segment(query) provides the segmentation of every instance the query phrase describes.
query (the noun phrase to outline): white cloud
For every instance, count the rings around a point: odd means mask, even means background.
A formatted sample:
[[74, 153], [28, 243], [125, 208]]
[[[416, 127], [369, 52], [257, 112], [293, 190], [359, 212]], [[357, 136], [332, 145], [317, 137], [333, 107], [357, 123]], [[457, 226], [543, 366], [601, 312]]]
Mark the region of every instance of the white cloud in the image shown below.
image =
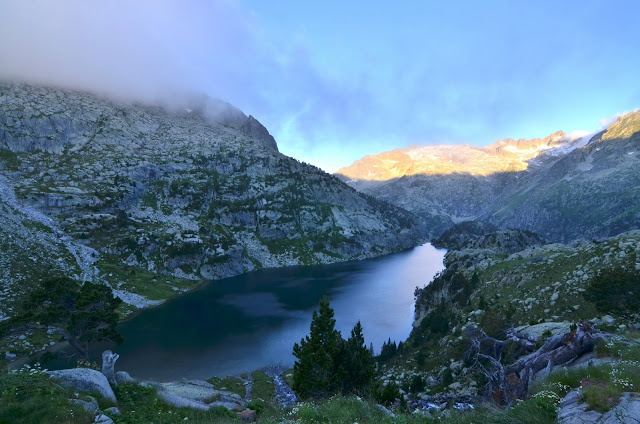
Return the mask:
[[637, 108], [630, 111], [625, 111], [621, 113], [617, 113], [610, 117], [600, 119], [599, 123], [600, 125], [600, 130], [608, 128], [611, 125], [616, 122], [618, 118], [628, 114], [631, 113], [636, 112], [640, 109]]
[[619, 117], [624, 115], [626, 113], [617, 113], [612, 116], [607, 118], [604, 118], [600, 119], [599, 123], [600, 127], [601, 130], [607, 128], [615, 122]]
[[575, 130], [571, 132], [570, 137], [572, 140], [576, 140], [584, 137], [588, 135], [592, 134], [592, 132], [585, 130]]
[[186, 92], [203, 92], [203, 84], [223, 93], [243, 56], [243, 51], [250, 50], [252, 36], [250, 26], [234, 1], [125, 0], [94, 1], [78, 0], [0, 0], [0, 78], [52, 84], [141, 100], [152, 100]]

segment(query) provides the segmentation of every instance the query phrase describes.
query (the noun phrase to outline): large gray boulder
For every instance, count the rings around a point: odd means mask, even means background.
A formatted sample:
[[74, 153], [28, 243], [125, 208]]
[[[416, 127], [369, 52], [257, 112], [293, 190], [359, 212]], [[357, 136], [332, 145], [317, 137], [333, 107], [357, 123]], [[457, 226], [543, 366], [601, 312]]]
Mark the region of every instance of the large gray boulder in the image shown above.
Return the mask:
[[194, 409], [205, 410], [209, 410], [210, 406], [201, 402], [199, 402], [180, 397], [167, 392], [158, 392], [158, 396], [166, 402], [167, 404], [178, 407], [186, 407]]
[[609, 411], [603, 414], [593, 410], [587, 411], [587, 405], [580, 402], [580, 394], [579, 390], [575, 390], [568, 393], [563, 400], [558, 411], [558, 422], [561, 424], [607, 424], [636, 423], [640, 423], [640, 399], [638, 393], [623, 393], [619, 403]]
[[115, 374], [115, 379], [118, 385], [122, 384], [133, 383], [136, 381], [125, 371], [117, 371]]
[[174, 406], [181, 407], [188, 407], [198, 409], [207, 410], [212, 407], [221, 406], [233, 411], [239, 412], [245, 409], [244, 404], [241, 397], [237, 394], [222, 390], [218, 390], [208, 382], [200, 380], [185, 380], [176, 382], [161, 383], [159, 388], [158, 395], [166, 402]]
[[49, 375], [60, 382], [64, 387], [71, 387], [81, 392], [96, 392], [106, 399], [111, 401], [117, 403], [115, 395], [105, 376], [100, 372], [92, 369], [84, 368], [78, 368], [74, 369], [70, 369], [54, 371], [48, 371]]
[[199, 380], [182, 380], [184, 381], [161, 383], [161, 390], [180, 397], [194, 401], [211, 403], [213, 400], [241, 404], [243, 399], [237, 394], [223, 390], [218, 390], [211, 384], [205, 381]]
[[562, 401], [558, 413], [558, 422], [561, 424], [595, 424], [603, 416], [598, 412], [593, 410], [587, 411], [587, 405], [583, 403], [580, 403], [580, 393], [576, 390], [568, 393]]
[[541, 323], [533, 325], [527, 325], [514, 328], [518, 332], [524, 333], [534, 337], [539, 340], [544, 338], [545, 333], [550, 332], [551, 336], [562, 335], [567, 333], [571, 331], [571, 323], [567, 321], [561, 322], [549, 322]]
[[109, 417], [103, 414], [100, 414], [96, 416], [96, 417], [93, 424], [113, 424], [113, 420]]

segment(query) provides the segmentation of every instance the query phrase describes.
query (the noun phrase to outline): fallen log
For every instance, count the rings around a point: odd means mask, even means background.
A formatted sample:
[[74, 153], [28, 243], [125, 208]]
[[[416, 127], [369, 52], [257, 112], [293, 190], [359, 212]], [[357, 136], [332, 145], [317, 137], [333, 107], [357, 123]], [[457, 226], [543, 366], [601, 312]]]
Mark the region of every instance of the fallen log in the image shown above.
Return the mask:
[[[488, 381], [486, 389], [499, 402], [510, 404], [513, 400], [524, 398], [536, 374], [543, 370], [548, 374], [555, 365], [563, 365], [593, 350], [597, 340], [610, 338], [611, 334], [600, 332], [586, 322], [579, 322], [575, 330], [563, 335], [554, 336], [547, 340], [542, 347], [520, 358], [512, 364], [504, 366], [501, 362], [501, 352], [506, 342], [488, 336], [482, 330], [474, 328], [466, 333], [471, 342], [467, 357], [477, 369], [486, 376]], [[508, 339], [515, 342], [520, 346], [529, 348], [534, 347], [532, 338], [524, 334], [519, 334], [512, 331], [508, 335]], [[488, 354], [481, 351], [482, 344], [493, 346], [492, 352]]]

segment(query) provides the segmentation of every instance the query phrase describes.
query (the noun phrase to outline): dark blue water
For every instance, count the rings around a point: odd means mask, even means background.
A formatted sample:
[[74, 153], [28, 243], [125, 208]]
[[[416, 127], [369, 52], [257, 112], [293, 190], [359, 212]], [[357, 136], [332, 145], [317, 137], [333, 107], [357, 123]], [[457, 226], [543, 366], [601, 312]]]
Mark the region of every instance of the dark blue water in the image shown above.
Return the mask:
[[372, 341], [377, 352], [386, 339], [404, 340], [409, 335], [413, 318], [414, 287], [428, 284], [436, 272], [442, 269], [443, 251], [426, 244], [405, 252], [371, 260], [324, 266], [283, 268], [259, 271], [212, 282], [203, 288], [172, 300], [159, 307], [144, 311], [132, 319], [121, 324], [119, 329], [126, 341], [114, 349], [120, 356], [116, 369], [128, 371], [133, 377], [163, 381], [174, 379], [234, 375], [271, 365], [292, 366], [292, 346], [308, 333], [312, 314], [323, 296], [328, 296], [335, 311], [336, 325], [346, 339], [357, 320], [361, 321], [367, 345]]

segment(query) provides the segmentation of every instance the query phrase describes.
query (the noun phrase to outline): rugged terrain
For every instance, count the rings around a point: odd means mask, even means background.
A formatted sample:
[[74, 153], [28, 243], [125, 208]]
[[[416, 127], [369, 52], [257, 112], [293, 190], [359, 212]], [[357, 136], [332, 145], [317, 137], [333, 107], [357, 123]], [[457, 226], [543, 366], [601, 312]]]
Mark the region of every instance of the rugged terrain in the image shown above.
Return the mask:
[[[640, 231], [634, 230], [601, 241], [581, 241], [568, 244], [545, 244], [531, 233], [517, 230], [490, 232], [491, 227], [465, 224], [456, 225], [448, 234], [450, 250], [445, 257], [446, 269], [427, 286], [416, 290], [416, 315], [412, 334], [383, 365], [383, 379], [389, 384], [395, 383], [419, 403], [442, 404], [452, 400], [462, 402], [484, 396], [500, 402], [521, 398], [550, 395], [560, 407], [560, 400], [566, 395], [567, 415], [573, 407], [572, 418], [579, 421], [587, 406], [602, 413], [615, 407], [624, 392], [637, 391], [640, 380], [638, 332], [640, 328], [640, 292], [635, 282], [640, 281]], [[554, 351], [555, 361], [546, 362], [527, 378], [527, 369], [518, 368], [528, 357], [543, 356], [545, 347], [558, 342], [563, 353]], [[561, 363], [562, 354], [566, 356], [575, 336], [589, 333], [590, 342], [571, 354], [572, 361]], [[611, 391], [607, 400], [596, 400], [587, 389], [590, 377], [593, 384]], [[479, 236], [481, 226], [489, 232]], [[621, 373], [624, 381], [615, 379]]]
[[358, 190], [420, 214], [428, 225], [433, 238], [457, 222], [482, 219], [503, 228], [518, 228], [533, 231], [552, 241], [562, 242], [580, 238], [604, 238], [638, 227], [640, 223], [640, 175], [637, 171], [640, 148], [640, 112], [634, 112], [619, 118], [609, 129], [576, 140], [559, 131], [543, 139], [519, 140], [507, 139], [482, 148], [469, 146], [432, 146], [408, 148], [366, 157], [338, 171], [338, 175]]
[[[330, 175], [279, 153], [274, 139], [257, 120], [217, 100], [201, 99], [181, 109], [117, 103], [80, 92], [2, 83], [0, 95], [0, 322], [11, 318], [25, 294], [47, 277], [61, 275], [109, 285], [126, 303], [122, 315], [197, 286], [204, 280], [221, 278], [264, 267], [322, 263], [365, 258], [413, 246], [430, 235], [441, 234], [433, 243], [448, 249], [444, 270], [426, 287], [416, 288], [415, 323], [408, 341], [387, 343], [378, 356], [376, 394], [367, 398], [339, 396], [320, 401], [297, 403], [286, 383], [291, 374], [254, 372], [243, 377], [157, 384], [132, 382], [125, 374], [84, 368], [55, 372], [56, 382], [37, 367], [0, 375], [0, 422], [6, 415], [27, 422], [158, 422], [232, 422], [248, 419], [263, 422], [357, 422], [546, 423], [609, 422], [640, 419], [640, 290], [640, 245], [637, 155], [640, 139], [640, 112], [624, 116], [608, 129], [592, 137], [572, 140], [562, 133], [535, 140], [503, 140], [488, 148], [437, 148], [449, 152], [450, 165], [442, 166], [443, 154], [435, 155], [432, 165], [403, 169], [399, 179], [384, 181], [390, 174], [378, 173], [368, 181], [350, 181], [358, 188], [410, 208], [423, 216], [421, 224], [413, 214], [357, 191]], [[0, 342], [0, 366], [32, 354], [55, 349], [60, 337], [42, 329], [21, 333], [9, 332]], [[410, 160], [434, 156], [424, 148]], [[468, 149], [480, 166], [465, 163]], [[480, 216], [484, 221], [452, 223]], [[73, 390], [60, 387], [69, 377]], [[101, 386], [83, 386], [98, 378]]]
[[[114, 422], [174, 422], [178, 420], [205, 422], [240, 422], [246, 419], [267, 423], [356, 422], [371, 423], [488, 423], [555, 424], [636, 422], [640, 417], [640, 309], [640, 231], [635, 230], [601, 241], [581, 241], [568, 244], [546, 244], [539, 236], [524, 230], [498, 230], [483, 223], [465, 223], [452, 227], [438, 243], [451, 247], [445, 259], [446, 268], [428, 286], [416, 289], [416, 315], [412, 335], [404, 342], [386, 345], [376, 358], [378, 386], [383, 396], [339, 397], [297, 403], [292, 395], [282, 397], [281, 389], [291, 382], [291, 372], [256, 372], [242, 377], [161, 383], [135, 382], [124, 372], [115, 373], [115, 383], [110, 380], [114, 370], [95, 371], [84, 368], [52, 372], [56, 382], [75, 390], [62, 389], [37, 368], [23, 368], [19, 373], [0, 376], [0, 386], [9, 404], [0, 413], [21, 413], [26, 422], [33, 422], [38, 413], [46, 411], [52, 416], [70, 416], [68, 422], [92, 422], [93, 417], [112, 417]], [[108, 395], [97, 396], [96, 379]], [[519, 368], [535, 362], [535, 368]], [[28, 402], [40, 402], [35, 408]]]
[[333, 262], [371, 257], [411, 247], [426, 239], [425, 227], [410, 213], [360, 193], [318, 169], [279, 153], [274, 139], [257, 120], [218, 100], [201, 98], [180, 109], [113, 102], [87, 93], [10, 83], [0, 83], [0, 264], [0, 319], [8, 317], [22, 294], [46, 275], [63, 274], [81, 280], [105, 282], [132, 308], [152, 305], [207, 280], [218, 279], [261, 268]]

